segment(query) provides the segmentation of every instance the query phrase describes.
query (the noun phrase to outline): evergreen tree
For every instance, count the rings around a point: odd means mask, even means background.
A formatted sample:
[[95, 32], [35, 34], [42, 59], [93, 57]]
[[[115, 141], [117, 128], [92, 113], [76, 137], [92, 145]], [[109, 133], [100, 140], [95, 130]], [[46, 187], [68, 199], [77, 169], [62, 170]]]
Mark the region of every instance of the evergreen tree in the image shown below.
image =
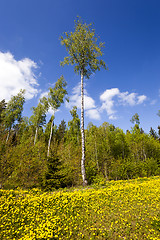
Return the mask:
[[61, 172], [61, 164], [59, 159], [58, 156], [57, 157], [55, 153], [53, 156], [48, 157], [47, 164], [47, 170], [45, 174], [45, 180], [43, 184], [43, 188], [48, 191], [52, 190], [56, 188], [56, 189], [60, 187], [61, 187], [62, 183], [63, 176]]
[[62, 120], [58, 127], [56, 135], [57, 135], [58, 144], [61, 140], [62, 142], [62, 138], [64, 140], [65, 135], [66, 131], [66, 122], [63, 120]]
[[79, 143], [80, 137], [80, 121], [79, 117], [77, 113], [77, 108], [75, 105], [72, 110], [70, 112], [72, 116], [72, 121], [71, 119], [68, 123], [69, 130], [68, 128], [68, 133], [70, 140], [71, 141], [75, 143]]

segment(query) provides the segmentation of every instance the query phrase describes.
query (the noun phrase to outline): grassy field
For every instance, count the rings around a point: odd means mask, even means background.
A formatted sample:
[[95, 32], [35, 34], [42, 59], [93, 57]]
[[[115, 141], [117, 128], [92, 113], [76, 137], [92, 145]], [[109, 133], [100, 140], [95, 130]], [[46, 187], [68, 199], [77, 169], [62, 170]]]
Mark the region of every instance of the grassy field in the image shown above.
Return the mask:
[[47, 193], [42, 192], [38, 189], [34, 189], [30, 191], [16, 190], [0, 190], [0, 239], [76, 239], [125, 239], [132, 240], [136, 239], [140, 240], [147, 239], [160, 239], [160, 177], [146, 178], [127, 181], [112, 181], [108, 182], [103, 186], [94, 186], [86, 188], [76, 189], [68, 189]]

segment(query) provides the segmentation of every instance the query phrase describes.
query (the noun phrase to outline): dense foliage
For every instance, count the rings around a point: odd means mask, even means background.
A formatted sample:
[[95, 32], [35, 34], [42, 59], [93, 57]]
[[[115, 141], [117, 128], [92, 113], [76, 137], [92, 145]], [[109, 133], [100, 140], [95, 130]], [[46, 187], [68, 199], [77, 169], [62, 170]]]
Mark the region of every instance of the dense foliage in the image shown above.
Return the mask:
[[109, 240], [128, 239], [134, 239], [143, 240], [150, 239], [158, 240], [160, 236], [159, 200], [160, 190], [160, 178], [157, 177], [132, 180], [112, 181], [105, 183], [103, 181], [103, 187], [95, 187], [83, 189], [76, 189], [55, 191], [50, 193], [44, 193], [37, 189], [27, 191], [21, 190], [0, 190], [0, 239], [22, 239], [26, 240], [43, 239], [93, 239]]
[[[132, 118], [133, 127], [124, 134], [123, 130], [107, 122], [98, 127], [89, 122], [87, 129], [84, 129], [84, 90], [83, 81], [84, 77], [89, 78], [91, 74], [102, 67], [106, 67], [104, 62], [98, 58], [102, 56], [103, 43], [98, 44], [94, 29], [78, 20], [75, 26], [75, 32], [65, 33], [65, 38], [61, 37], [61, 43], [66, 46], [69, 56], [64, 58], [62, 65], [72, 63], [75, 71], [81, 75], [81, 122], [78, 115], [76, 106], [70, 111], [71, 119], [67, 124], [63, 119], [58, 127], [54, 123], [55, 113], [65, 101], [69, 101], [66, 88], [67, 83], [62, 76], [58, 79], [53, 88], [49, 88], [48, 94], [39, 100], [37, 106], [32, 107], [32, 114], [30, 118], [23, 116], [23, 109], [25, 101], [25, 90], [21, 90], [16, 96], [12, 96], [9, 102], [2, 100], [0, 104], [0, 239], [91, 239], [157, 239], [160, 229], [159, 222], [159, 196], [160, 190], [159, 186], [160, 180], [158, 176], [160, 172], [160, 125], [158, 133], [151, 127], [149, 135], [140, 128], [140, 120], [137, 112]], [[74, 188], [62, 190], [62, 188], [82, 185], [85, 186], [89, 184], [92, 186], [84, 189]], [[51, 112], [51, 119], [47, 122], [47, 112]]]
[[[29, 118], [23, 116], [23, 109], [25, 101], [25, 90], [21, 90], [16, 96], [12, 96], [10, 100], [6, 103], [5, 99], [0, 102], [0, 188], [7, 189], [14, 189], [18, 187], [25, 188], [33, 188], [38, 187], [47, 190], [70, 186], [91, 184], [101, 181], [129, 179], [140, 177], [148, 177], [160, 174], [160, 126], [158, 133], [151, 128], [150, 133], [146, 134], [140, 126], [140, 119], [137, 113], [132, 117], [131, 121], [134, 125], [132, 129], [124, 133], [122, 129], [117, 128], [113, 125], [106, 122], [98, 127], [89, 122], [87, 129], [84, 129], [84, 119], [83, 78], [89, 78], [91, 74], [102, 67], [106, 67], [104, 61], [99, 58], [103, 55], [102, 48], [104, 43], [99, 43], [91, 24], [88, 25], [79, 18], [75, 21], [75, 32], [66, 33], [61, 38], [61, 42], [66, 48], [69, 55], [60, 63], [63, 65], [71, 63], [74, 67], [75, 72], [78, 72], [81, 76], [81, 122], [77, 113], [77, 108], [75, 105], [70, 112], [72, 118], [67, 124], [63, 119], [58, 127], [54, 124], [55, 114], [58, 109], [65, 101], [70, 101], [67, 97], [67, 83], [63, 76], [58, 79], [53, 88], [50, 87], [47, 95], [40, 99], [38, 104], [32, 108], [32, 114]], [[48, 112], [52, 113], [49, 122], [45, 121]]]
[[[24, 103], [23, 90], [16, 96], [12, 97], [7, 104], [3, 100], [0, 104], [0, 159], [0, 182], [1, 188], [8, 189], [14, 189], [18, 187], [27, 188], [39, 187], [48, 190], [55, 189], [61, 187], [74, 186], [82, 184], [82, 180], [80, 167], [81, 155], [81, 145], [80, 122], [76, 106], [70, 111], [72, 119], [67, 124], [63, 119], [59, 126], [54, 125], [54, 116], [52, 116], [50, 121], [46, 124], [46, 112], [45, 107], [47, 99], [46, 97], [38, 106], [33, 108], [33, 115], [28, 119], [22, 116], [23, 105]], [[137, 120], [133, 123], [133, 128], [125, 133], [120, 129], [106, 122], [98, 127], [90, 123], [85, 131], [86, 157], [86, 173], [89, 184], [95, 183], [101, 181], [129, 179], [140, 177], [148, 177], [160, 174], [160, 145], [159, 134], [152, 129], [148, 135], [139, 127], [139, 115]], [[13, 116], [8, 114], [10, 106], [15, 104]], [[48, 157], [48, 144], [49, 138], [51, 139], [50, 146], [50, 153]], [[52, 126], [52, 137], [51, 134], [51, 124]]]

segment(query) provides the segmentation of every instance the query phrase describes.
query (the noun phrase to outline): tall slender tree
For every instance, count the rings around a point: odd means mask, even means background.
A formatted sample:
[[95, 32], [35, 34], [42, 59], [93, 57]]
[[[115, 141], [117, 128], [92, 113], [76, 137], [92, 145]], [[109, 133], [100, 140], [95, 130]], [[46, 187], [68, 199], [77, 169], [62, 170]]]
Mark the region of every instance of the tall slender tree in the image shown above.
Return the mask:
[[48, 101], [46, 97], [41, 98], [38, 104], [37, 107], [32, 107], [33, 114], [30, 118], [30, 120], [35, 128], [35, 130], [34, 145], [35, 145], [37, 138], [38, 135], [38, 131], [39, 127], [43, 126], [45, 124], [46, 120], [46, 113], [48, 110]]
[[95, 33], [95, 31], [92, 27], [92, 24], [87, 25], [87, 24], [82, 22], [82, 21], [78, 16], [78, 18], [75, 22], [75, 28], [74, 32], [70, 32], [70, 33], [65, 32], [65, 37], [61, 36], [61, 44], [65, 46], [69, 56], [65, 57], [63, 62], [61, 62], [61, 65], [69, 64], [74, 65], [74, 71], [79, 74], [80, 74], [81, 78], [81, 127], [82, 149], [81, 170], [83, 182], [83, 185], [87, 185], [87, 181], [85, 167], [85, 147], [84, 124], [84, 77], [89, 78], [91, 74], [95, 72], [96, 70], [100, 70], [101, 67], [106, 68], [105, 62], [99, 58], [103, 55], [102, 48], [105, 44], [100, 42], [98, 45], [98, 38]]
[[[64, 104], [64, 98], [67, 93], [66, 86], [67, 85], [66, 81], [65, 81], [63, 76], [61, 76], [57, 81], [55, 84], [54, 88], [50, 88], [49, 90], [48, 99], [49, 105], [53, 112], [53, 114], [51, 118], [52, 119], [51, 126], [50, 135], [48, 143], [48, 148], [47, 155], [49, 158], [50, 148], [51, 140], [52, 136], [54, 121], [55, 113], [59, 107], [60, 107], [63, 102]], [[66, 100], [68, 100], [67, 97]]]
[[22, 117], [23, 106], [25, 101], [25, 97], [24, 96], [25, 90], [20, 90], [20, 91], [16, 96], [12, 96], [10, 100], [9, 102], [8, 100], [7, 106], [3, 112], [2, 113], [2, 117], [4, 120], [4, 124], [6, 128], [8, 131], [7, 139], [6, 140], [6, 144], [9, 138], [10, 132], [13, 126], [16, 121], [19, 122], [21, 121]]

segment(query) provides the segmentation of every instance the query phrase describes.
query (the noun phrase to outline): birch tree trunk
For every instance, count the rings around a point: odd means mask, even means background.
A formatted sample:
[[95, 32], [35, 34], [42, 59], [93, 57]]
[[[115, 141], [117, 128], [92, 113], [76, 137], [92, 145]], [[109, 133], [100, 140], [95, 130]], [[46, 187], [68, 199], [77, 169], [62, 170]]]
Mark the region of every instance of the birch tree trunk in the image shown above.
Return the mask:
[[83, 75], [83, 70], [81, 73], [81, 131], [82, 147], [82, 153], [81, 166], [81, 170], [83, 182], [83, 186], [86, 186], [87, 184], [86, 174], [85, 167], [85, 143], [84, 128], [84, 91], [83, 80], [84, 76]]
[[34, 145], [35, 145], [37, 137], [38, 131], [38, 127], [36, 127], [36, 131], [34, 141]]
[[50, 135], [48, 143], [48, 146], [47, 157], [49, 157], [50, 150], [50, 146], [52, 137], [53, 127], [54, 121], [54, 117], [51, 123], [51, 128]]
[[7, 135], [6, 142], [7, 144], [10, 134], [10, 128], [9, 131]]

